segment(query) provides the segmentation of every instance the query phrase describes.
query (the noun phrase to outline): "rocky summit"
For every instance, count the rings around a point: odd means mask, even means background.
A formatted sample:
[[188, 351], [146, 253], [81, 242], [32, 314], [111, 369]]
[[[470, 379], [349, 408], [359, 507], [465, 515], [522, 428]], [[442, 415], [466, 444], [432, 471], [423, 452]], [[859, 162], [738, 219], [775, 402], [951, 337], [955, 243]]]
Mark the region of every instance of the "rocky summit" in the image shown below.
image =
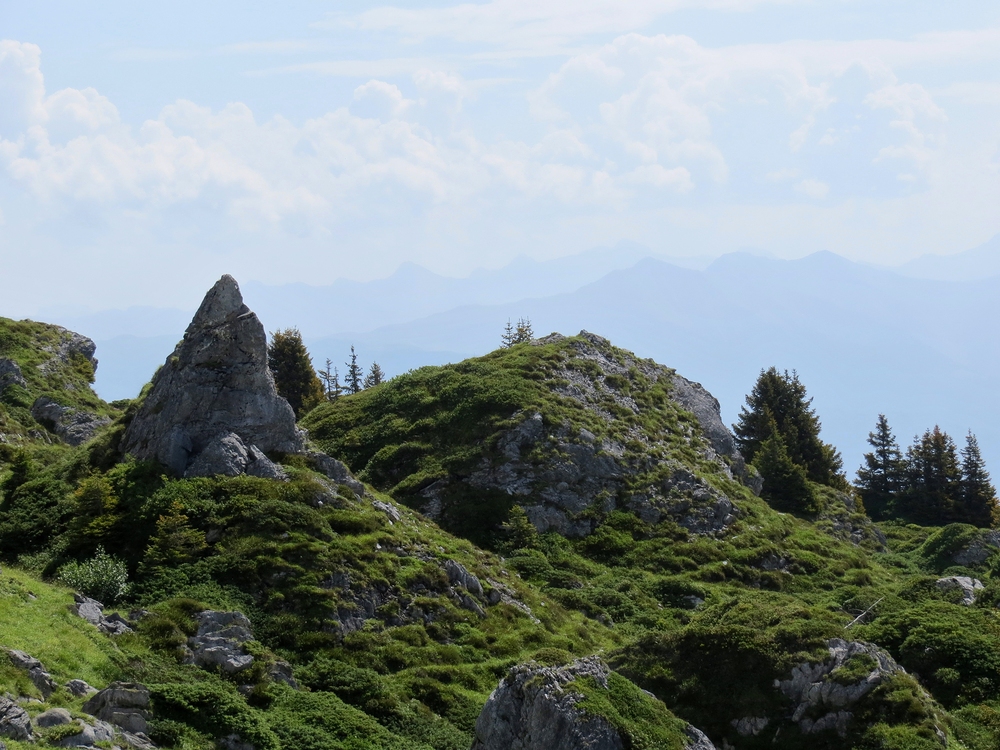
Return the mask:
[[298, 452], [303, 448], [304, 436], [296, 427], [294, 413], [288, 402], [277, 394], [267, 360], [266, 331], [258, 318], [244, 303], [236, 280], [226, 274], [208, 292], [182, 339], [153, 379], [152, 385], [123, 436], [121, 450], [139, 459], [159, 461], [180, 476], [236, 475], [246, 473], [278, 478], [280, 472], [264, 454]]

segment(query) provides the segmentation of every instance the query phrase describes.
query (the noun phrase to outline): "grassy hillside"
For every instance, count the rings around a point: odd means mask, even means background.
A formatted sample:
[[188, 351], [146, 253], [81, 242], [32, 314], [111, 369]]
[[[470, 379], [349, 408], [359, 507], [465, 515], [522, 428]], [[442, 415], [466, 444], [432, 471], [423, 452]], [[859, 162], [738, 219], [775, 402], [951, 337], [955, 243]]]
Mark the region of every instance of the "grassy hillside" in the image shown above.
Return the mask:
[[[99, 688], [118, 678], [148, 684], [154, 701], [154, 740], [166, 747], [205, 748], [233, 732], [263, 748], [394, 748], [446, 750], [469, 747], [476, 718], [490, 693], [512, 666], [528, 660], [555, 665], [598, 652], [618, 670], [608, 693], [580, 684], [587, 706], [620, 728], [631, 748], [656, 747], [657, 737], [678, 738], [676, 716], [735, 748], [996, 748], [1000, 742], [1000, 578], [994, 581], [1000, 555], [981, 529], [958, 525], [940, 528], [870, 523], [850, 495], [816, 485], [818, 512], [803, 518], [776, 512], [741, 482], [738, 462], [717, 452], [699, 417], [681, 406], [672, 371], [591, 339], [556, 339], [516, 346], [446, 368], [424, 368], [317, 409], [304, 420], [312, 439], [368, 483], [363, 493], [330, 481], [304, 456], [281, 456], [288, 482], [249, 477], [171, 478], [157, 465], [121, 459], [114, 447], [131, 410], [89, 405], [117, 418], [92, 441], [75, 449], [22, 431], [23, 452], [0, 452], [0, 646], [22, 649], [42, 660], [60, 683], [79, 676]], [[129, 580], [117, 606], [149, 610], [133, 634], [108, 638], [70, 613], [71, 593], [58, 583], [66, 566], [91, 562], [103, 548], [121, 563]], [[253, 624], [255, 667], [237, 678], [183, 663], [185, 645], [204, 609], [241, 610]], [[858, 693], [834, 725], [808, 734], [811, 723], [838, 712], [791, 699], [793, 674], [824, 669], [821, 684]], [[935, 583], [943, 575], [971, 575], [986, 584], [972, 607]], [[0, 692], [35, 696], [23, 673], [2, 665]], [[831, 645], [844, 641], [879, 645], [842, 662], [831, 662]], [[34, 380], [29, 387], [76, 399], [84, 385]], [[271, 669], [280, 659], [290, 663], [300, 690], [282, 684]], [[78, 710], [81, 702], [60, 689], [48, 702]], [[25, 367], [40, 358], [29, 343], [16, 350]], [[650, 704], [635, 684], [664, 701]]]
[[31, 414], [31, 407], [39, 397], [46, 397], [61, 405], [99, 416], [116, 417], [121, 411], [99, 398], [91, 386], [94, 381], [95, 365], [85, 354], [89, 341], [60, 327], [28, 320], [17, 321], [0, 317], [0, 361], [10, 360], [18, 366], [23, 383], [11, 382], [0, 389], [0, 455], [9, 460], [15, 447], [23, 447], [35, 452], [54, 441], [49, 434], [51, 426], [39, 423]]

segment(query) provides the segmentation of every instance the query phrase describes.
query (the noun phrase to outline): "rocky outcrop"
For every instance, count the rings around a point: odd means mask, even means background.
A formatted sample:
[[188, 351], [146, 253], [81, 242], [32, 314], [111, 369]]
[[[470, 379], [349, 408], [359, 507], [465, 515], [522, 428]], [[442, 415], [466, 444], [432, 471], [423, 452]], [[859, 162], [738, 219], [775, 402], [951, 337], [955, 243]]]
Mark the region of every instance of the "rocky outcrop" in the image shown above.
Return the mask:
[[277, 470], [264, 454], [301, 452], [305, 435], [297, 429], [291, 405], [277, 394], [267, 360], [267, 342], [263, 325], [244, 303], [237, 282], [229, 275], [223, 276], [207, 294], [178, 346], [155, 376], [151, 388], [123, 437], [121, 450], [140, 459], [158, 461], [178, 475], [194, 476], [248, 472], [272, 476]]
[[0, 737], [23, 741], [30, 741], [33, 737], [33, 729], [29, 714], [15, 702], [4, 696], [0, 696]]
[[244, 651], [243, 644], [253, 639], [250, 620], [240, 612], [225, 612], [208, 610], [197, 614], [198, 628], [197, 634], [188, 640], [189, 653], [185, 661], [204, 668], [217, 668], [227, 674], [235, 674], [247, 669], [253, 665], [255, 659]]
[[[242, 673], [255, 664], [255, 658], [246, 652], [244, 644], [254, 639], [249, 619], [239, 611], [228, 612], [207, 610], [194, 615], [199, 624], [197, 634], [188, 639], [184, 661], [206, 669], [217, 669], [228, 675]], [[297, 690], [299, 686], [293, 675], [291, 667], [286, 661], [276, 660], [267, 665], [267, 675], [272, 681], [285, 683]]]
[[19, 650], [10, 649], [6, 651], [12, 664], [16, 667], [27, 672], [30, 680], [41, 693], [45, 701], [57, 689], [58, 685], [39, 660]]
[[83, 711], [120, 728], [129, 733], [145, 735], [148, 729], [148, 722], [151, 717], [149, 691], [143, 684], [124, 682], [114, 682], [105, 689], [98, 692], [83, 705]]
[[82, 679], [72, 679], [67, 682], [65, 686], [69, 693], [76, 697], [82, 697], [94, 694], [98, 691]]
[[941, 578], [936, 581], [936, 586], [938, 590], [946, 592], [949, 591], [959, 591], [961, 596], [960, 604], [964, 606], [971, 606], [975, 603], [978, 593], [985, 588], [980, 580], [966, 576], [951, 576]]
[[802, 663], [793, 668], [790, 678], [779, 682], [777, 688], [796, 705], [791, 718], [805, 735], [832, 729], [841, 737], [846, 737], [848, 725], [853, 716], [852, 706], [890, 677], [903, 670], [886, 651], [872, 644], [858, 641], [850, 642], [839, 639], [832, 639], [826, 642], [830, 657], [819, 663]]
[[99, 362], [95, 357], [96, 345], [94, 341], [85, 336], [58, 326], [48, 326], [59, 335], [58, 344], [42, 346], [43, 351], [50, 355], [49, 359], [38, 366], [39, 371], [44, 375], [49, 375], [68, 365], [73, 364], [74, 360], [85, 360], [95, 373]]
[[[741, 513], [732, 500], [688, 465], [661, 456], [675, 452], [667, 443], [680, 438], [698, 453], [709, 471], [742, 481], [759, 492], [759, 478], [748, 469], [720, 415], [720, 405], [704, 388], [683, 378], [670, 369], [618, 349], [599, 336], [584, 331], [571, 340], [556, 334], [535, 341], [538, 345], [566, 343], [567, 356], [555, 362], [545, 377], [553, 393], [608, 426], [600, 436], [569, 423], [551, 424], [540, 410], [513, 415], [518, 422], [498, 437], [494, 447], [466, 477], [446, 477], [422, 489], [423, 513], [437, 519], [457, 481], [481, 491], [498, 491], [513, 497], [539, 532], [554, 531], [571, 538], [590, 535], [602, 513], [627, 508], [649, 523], [671, 520], [697, 534], [714, 534], [727, 528]], [[669, 436], [659, 428], [641, 426], [650, 407], [639, 392], [665, 385], [675, 406], [695, 416], [678, 419]]]
[[314, 469], [339, 485], [347, 486], [358, 499], [364, 495], [365, 489], [364, 484], [356, 479], [345, 464], [340, 461], [320, 452], [307, 452], [306, 457]]
[[[472, 750], [622, 750], [631, 745], [606, 718], [592, 714], [579, 706], [584, 696], [573, 690], [570, 683], [582, 678], [590, 678], [598, 688], [608, 689], [609, 669], [598, 656], [581, 659], [563, 667], [544, 667], [532, 662], [513, 667], [492, 693], [477, 720]], [[708, 738], [694, 727], [687, 729], [688, 747], [700, 750], [716, 750]]]
[[984, 564], [990, 556], [1000, 550], [1000, 530], [983, 529], [979, 531], [977, 536], [954, 553], [953, 560], [956, 565], [971, 567]]
[[0, 394], [10, 385], [16, 385], [23, 388], [27, 387], [27, 383], [17, 362], [6, 358], [0, 358]]
[[106, 618], [103, 613], [104, 605], [100, 602], [75, 592], [73, 609], [77, 615], [84, 619], [107, 635], [119, 635], [133, 631], [132, 627], [121, 615], [114, 613]]
[[80, 445], [93, 437], [99, 429], [111, 423], [111, 419], [89, 412], [62, 405], [43, 395], [35, 400], [30, 410], [32, 417], [68, 444], [74, 446]]
[[567, 684], [581, 677], [592, 677], [597, 684], [606, 688], [609, 669], [597, 657], [589, 657], [563, 667], [544, 667], [531, 663], [514, 667], [491, 695], [476, 722], [473, 750], [611, 750], [624, 750], [625, 744], [619, 732], [603, 717], [591, 715], [576, 706], [584, 697], [580, 694], [565, 690]]

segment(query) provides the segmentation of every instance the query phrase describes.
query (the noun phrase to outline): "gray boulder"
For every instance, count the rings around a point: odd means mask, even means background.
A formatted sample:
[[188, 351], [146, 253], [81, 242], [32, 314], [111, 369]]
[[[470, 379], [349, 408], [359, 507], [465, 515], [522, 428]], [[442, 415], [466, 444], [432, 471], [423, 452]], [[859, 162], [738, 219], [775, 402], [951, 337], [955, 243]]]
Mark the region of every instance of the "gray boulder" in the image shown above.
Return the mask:
[[188, 466], [184, 475], [190, 477], [224, 475], [235, 476], [243, 474], [265, 478], [286, 480], [287, 476], [284, 471], [272, 462], [254, 445], [247, 446], [236, 433], [228, 433], [209, 443]]
[[196, 615], [199, 625], [197, 634], [188, 640], [189, 655], [185, 661], [204, 668], [218, 668], [228, 674], [234, 674], [247, 669], [254, 664], [254, 657], [244, 652], [243, 644], [253, 639], [250, 621], [240, 612], [204, 611]]
[[30, 741], [33, 737], [32, 724], [28, 713], [15, 702], [0, 695], [0, 736], [21, 741]]
[[[303, 450], [304, 434], [297, 429], [291, 405], [277, 394], [267, 360], [267, 341], [263, 325], [244, 303], [237, 282], [229, 275], [222, 277], [207, 294], [180, 343], [155, 376], [151, 388], [123, 437], [121, 450], [143, 460], [157, 460], [178, 475], [215, 471], [221, 465], [227, 472], [239, 467], [241, 459], [239, 446], [232, 444], [231, 436], [237, 437], [247, 454], [243, 470], [265, 453], [297, 453]], [[211, 451], [204, 461], [199, 462], [200, 453]], [[268, 470], [262, 462], [261, 471]]]
[[114, 682], [105, 689], [98, 692], [83, 705], [83, 711], [92, 715], [103, 721], [119, 727], [128, 732], [136, 734], [146, 734], [148, 727], [148, 721], [151, 716], [149, 690], [143, 685], [136, 683]]
[[317, 452], [310, 452], [305, 454], [316, 470], [335, 482], [347, 486], [359, 499], [363, 496], [365, 489], [364, 484], [356, 479], [345, 464], [323, 453]]
[[126, 620], [116, 613], [106, 617], [103, 613], [103, 603], [78, 593], [74, 593], [74, 610], [78, 616], [86, 620], [107, 635], [119, 635], [134, 631]]
[[52, 708], [36, 716], [34, 722], [38, 726], [42, 728], [47, 728], [70, 723], [73, 719], [69, 711], [63, 708]]
[[[575, 680], [589, 676], [598, 686], [607, 689], [610, 670], [599, 657], [591, 656], [562, 667], [545, 667], [532, 663], [515, 666], [492, 693], [477, 720], [472, 750], [623, 750], [627, 745], [619, 731], [605, 718], [591, 714], [578, 706], [584, 697], [566, 686]], [[700, 750], [716, 750], [711, 742], [699, 731], [689, 726], [687, 733], [689, 748]]]
[[[804, 735], [833, 729], [840, 737], [846, 736], [848, 724], [852, 717], [851, 707], [895, 673], [904, 671], [886, 651], [872, 644], [859, 641], [850, 642], [839, 639], [827, 640], [829, 658], [819, 663], [803, 663], [794, 667], [790, 678], [779, 682], [777, 686], [783, 694], [796, 704], [792, 718]], [[862, 660], [867, 666], [867, 672], [857, 680], [846, 683], [837, 679], [836, 671], [853, 660]]]
[[942, 578], [936, 580], [936, 587], [942, 591], [960, 590], [962, 599], [960, 603], [964, 606], [972, 606], [975, 602], [979, 591], [983, 590], [984, 586], [979, 580], [966, 576], [951, 576]]
[[11, 649], [6, 651], [10, 660], [14, 666], [27, 672], [32, 682], [46, 700], [56, 690], [58, 686], [39, 660], [21, 651]]
[[79, 719], [75, 721], [79, 729], [79, 733], [64, 737], [56, 743], [57, 747], [75, 748], [80, 747], [94, 747], [101, 743], [110, 743], [115, 740], [116, 732], [113, 726], [107, 722], [98, 720], [91, 725]]
[[93, 437], [97, 431], [111, 422], [110, 418], [101, 416], [85, 411], [62, 405], [47, 397], [42, 396], [35, 400], [30, 410], [32, 416], [35, 420], [49, 429], [65, 442], [74, 446], [80, 445]]
[[955, 564], [968, 567], [981, 565], [1000, 548], [1000, 530], [993, 530], [985, 529], [979, 531], [978, 535], [970, 542], [955, 552], [953, 558]]
[[98, 691], [83, 680], [79, 679], [74, 679], [67, 682], [65, 686], [68, 692], [77, 697], [82, 697], [92, 695]]
[[17, 362], [13, 360], [5, 358], [0, 358], [0, 392], [12, 385], [17, 385], [23, 388], [27, 387], [27, 383]]

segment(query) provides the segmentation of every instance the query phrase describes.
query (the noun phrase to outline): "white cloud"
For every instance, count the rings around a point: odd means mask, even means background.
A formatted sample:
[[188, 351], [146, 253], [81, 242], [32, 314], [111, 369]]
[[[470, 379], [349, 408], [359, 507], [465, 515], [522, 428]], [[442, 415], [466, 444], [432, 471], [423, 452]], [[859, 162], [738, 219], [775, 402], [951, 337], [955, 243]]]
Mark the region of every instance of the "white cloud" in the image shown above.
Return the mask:
[[808, 178], [801, 181], [794, 186], [795, 191], [814, 199], [825, 199], [829, 193], [829, 186], [825, 183], [815, 179]]
[[471, 3], [429, 8], [378, 7], [354, 15], [341, 13], [332, 14], [317, 25], [322, 27], [397, 33], [411, 40], [441, 38], [460, 42], [529, 50], [548, 55], [583, 37], [595, 35], [607, 36], [643, 28], [660, 16], [682, 10], [701, 9], [728, 11], [745, 11], [765, 4], [794, 4], [804, 0], [633, 0], [624, 3], [617, 0], [493, 0], [485, 3]]

